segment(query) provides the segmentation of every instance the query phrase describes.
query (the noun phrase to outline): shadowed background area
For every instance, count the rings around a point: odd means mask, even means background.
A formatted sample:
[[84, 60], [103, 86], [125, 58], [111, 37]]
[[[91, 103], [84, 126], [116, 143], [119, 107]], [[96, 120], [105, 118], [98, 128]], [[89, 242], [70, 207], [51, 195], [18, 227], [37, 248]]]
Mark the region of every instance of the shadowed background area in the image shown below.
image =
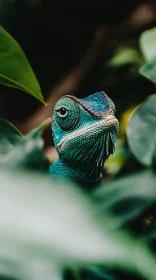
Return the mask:
[[[65, 94], [71, 94], [79, 97], [83, 97], [103, 89], [115, 102], [117, 109], [117, 116], [130, 107], [140, 103], [147, 95], [153, 93], [154, 89], [152, 84], [140, 76], [129, 73], [129, 69], [126, 65], [110, 71], [106, 64], [113, 55], [118, 47], [127, 43], [138, 48], [138, 38], [140, 33], [145, 29], [153, 27], [156, 19], [156, 14], [153, 12], [156, 7], [155, 1], [141, 1], [137, 0], [123, 1], [111, 1], [97, 0], [98, 1], [66, 0], [55, 1], [49, 0], [1, 0], [0, 5], [0, 24], [19, 42], [27, 57], [39, 81], [45, 98], [49, 105], [48, 109], [43, 107], [38, 101], [18, 90], [9, 88], [4, 86], [0, 86], [0, 116], [7, 119], [15, 124], [20, 130], [24, 134], [41, 123], [45, 119], [52, 116], [53, 108], [55, 101], [61, 96]], [[51, 130], [47, 131], [46, 142], [51, 144]]]

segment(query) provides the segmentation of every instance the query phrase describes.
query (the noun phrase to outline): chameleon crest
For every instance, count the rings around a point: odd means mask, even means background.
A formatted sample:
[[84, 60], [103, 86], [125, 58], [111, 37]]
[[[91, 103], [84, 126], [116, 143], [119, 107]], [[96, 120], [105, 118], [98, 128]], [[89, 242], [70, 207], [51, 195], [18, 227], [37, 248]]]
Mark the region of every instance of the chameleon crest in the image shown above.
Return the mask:
[[116, 139], [118, 133], [119, 125], [115, 115], [115, 106], [112, 100], [103, 92], [98, 92], [94, 94], [82, 99], [73, 96], [67, 95], [60, 98], [55, 105], [52, 124], [53, 135], [55, 146], [59, 155], [59, 160], [50, 166], [50, 170], [49, 171], [51, 175], [55, 175], [63, 179], [66, 179], [85, 187], [89, 187], [96, 186], [100, 181], [102, 177], [102, 171], [105, 160], [114, 152]]

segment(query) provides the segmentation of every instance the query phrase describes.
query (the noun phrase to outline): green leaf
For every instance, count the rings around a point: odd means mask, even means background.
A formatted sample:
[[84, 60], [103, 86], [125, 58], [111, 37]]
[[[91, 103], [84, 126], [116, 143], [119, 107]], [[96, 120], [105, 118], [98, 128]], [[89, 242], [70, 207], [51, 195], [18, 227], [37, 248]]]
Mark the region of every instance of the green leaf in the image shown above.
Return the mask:
[[45, 105], [47, 105], [46, 104], [43, 97], [40, 86], [32, 69], [24, 53], [19, 45], [1, 25], [0, 27], [0, 83], [6, 85], [10, 87], [14, 87], [28, 93], [40, 101]]
[[142, 75], [154, 83], [156, 83], [156, 58], [154, 59], [150, 62], [149, 62], [141, 67], [139, 70], [140, 74]]
[[150, 61], [154, 59], [155, 57], [156, 59], [156, 27], [153, 28], [148, 30], [147, 30], [142, 33], [140, 37], [140, 47], [144, 56], [146, 60], [146, 61]]
[[41, 136], [43, 130], [47, 123], [46, 121], [38, 127], [30, 132], [24, 137], [12, 124], [0, 118], [0, 166], [4, 168], [16, 168], [14, 167], [27, 168], [41, 170], [48, 170], [48, 161], [44, 158], [43, 153], [43, 144], [44, 146], [43, 140]]
[[5, 155], [9, 153], [13, 148], [13, 147], [17, 145], [23, 136], [22, 135], [17, 129], [17, 128], [12, 125], [12, 124], [7, 121], [3, 119], [0, 119], [0, 156], [1, 158]]
[[140, 172], [136, 173], [115, 180], [111, 180], [106, 184], [93, 192], [93, 197], [96, 201], [97, 205], [99, 209], [98, 216], [102, 213], [110, 213], [115, 216], [112, 223], [111, 219], [105, 222], [105, 228], [112, 228], [116, 230], [127, 224], [131, 223], [141, 217], [144, 216], [153, 205], [156, 205], [156, 174], [150, 170]]
[[156, 96], [155, 94], [151, 96], [145, 102], [136, 109], [130, 118], [127, 131], [128, 142], [131, 150], [132, 152], [139, 162], [147, 166], [151, 166], [156, 163], [155, 162], [156, 148]]
[[[154, 280], [156, 272], [155, 260], [144, 243], [137, 239], [122, 231], [114, 230], [109, 226], [106, 227], [105, 221], [109, 219], [111, 225], [114, 220], [106, 213], [101, 213], [97, 218], [95, 204], [89, 199], [85, 193], [67, 183], [61, 183], [39, 173], [23, 172], [17, 170], [12, 172], [4, 171], [0, 170], [0, 182], [1, 194], [0, 199], [1, 213], [5, 213], [4, 217], [0, 220], [0, 234], [1, 240], [0, 261], [1, 259], [0, 274], [13, 272], [13, 277], [28, 279], [43, 279], [43, 274], [46, 279], [57, 279], [52, 274], [61, 268], [68, 267], [79, 270], [85, 266], [96, 265], [104, 265], [109, 268], [113, 266], [118, 268], [136, 272], [148, 279]], [[156, 198], [155, 192], [152, 197]]]
[[91, 267], [85, 267], [85, 269], [83, 269], [83, 273], [81, 273], [82, 275], [81, 279], [84, 280], [115, 280], [118, 278], [112, 273], [111, 275], [110, 271], [107, 271], [106, 269], [99, 267], [89, 266]]
[[139, 55], [139, 54], [135, 48], [131, 46], [120, 46], [116, 51], [114, 56], [108, 61], [107, 65], [111, 67], [121, 67], [127, 65], [139, 65], [139, 67], [142, 63], [142, 59]]
[[154, 83], [156, 83], [156, 27], [153, 28], [148, 30], [147, 30], [142, 33], [140, 37], [140, 47], [147, 63], [141, 67], [139, 71], [141, 75], [142, 75]]

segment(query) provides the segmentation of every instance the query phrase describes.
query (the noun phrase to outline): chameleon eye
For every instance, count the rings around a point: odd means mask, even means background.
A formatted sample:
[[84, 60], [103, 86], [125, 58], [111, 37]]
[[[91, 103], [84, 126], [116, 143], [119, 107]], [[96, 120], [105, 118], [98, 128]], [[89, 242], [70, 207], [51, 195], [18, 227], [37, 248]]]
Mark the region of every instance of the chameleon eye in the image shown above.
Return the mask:
[[56, 104], [54, 110], [54, 119], [58, 125], [62, 130], [72, 130], [79, 122], [80, 117], [79, 114], [79, 109], [78, 104], [69, 97], [62, 97]]
[[66, 117], [66, 116], [68, 112], [66, 108], [62, 107], [58, 110], [56, 110], [58, 115], [58, 116], [62, 117]]
[[65, 115], [66, 114], [66, 110], [63, 106], [60, 110], [60, 114], [63, 115]]

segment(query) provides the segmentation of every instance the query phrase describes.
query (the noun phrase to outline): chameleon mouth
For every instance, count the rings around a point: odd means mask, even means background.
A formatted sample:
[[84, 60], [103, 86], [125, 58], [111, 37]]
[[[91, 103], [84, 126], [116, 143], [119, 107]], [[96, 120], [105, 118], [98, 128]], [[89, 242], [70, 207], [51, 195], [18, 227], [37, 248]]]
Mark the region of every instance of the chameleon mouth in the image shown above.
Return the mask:
[[94, 124], [79, 130], [75, 132], [73, 132], [68, 136], [64, 137], [60, 142], [58, 146], [58, 149], [61, 150], [67, 142], [89, 132], [90, 132], [95, 129], [102, 127], [106, 127], [106, 129], [113, 131], [116, 135], [118, 134], [118, 130], [119, 126], [118, 120], [116, 119], [114, 115], [109, 115], [97, 123]]

